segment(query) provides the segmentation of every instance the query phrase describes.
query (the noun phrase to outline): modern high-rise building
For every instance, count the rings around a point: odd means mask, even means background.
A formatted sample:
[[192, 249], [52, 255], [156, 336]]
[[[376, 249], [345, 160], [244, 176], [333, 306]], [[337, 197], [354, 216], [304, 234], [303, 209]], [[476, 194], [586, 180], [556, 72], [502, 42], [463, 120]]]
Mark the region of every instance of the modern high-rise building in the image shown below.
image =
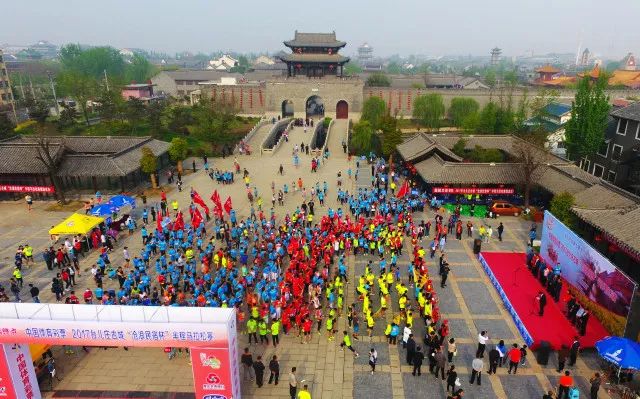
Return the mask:
[[2, 50], [0, 50], [0, 113], [3, 113], [11, 111], [11, 117], [15, 116], [13, 112], [13, 96], [8, 73], [4, 60]]

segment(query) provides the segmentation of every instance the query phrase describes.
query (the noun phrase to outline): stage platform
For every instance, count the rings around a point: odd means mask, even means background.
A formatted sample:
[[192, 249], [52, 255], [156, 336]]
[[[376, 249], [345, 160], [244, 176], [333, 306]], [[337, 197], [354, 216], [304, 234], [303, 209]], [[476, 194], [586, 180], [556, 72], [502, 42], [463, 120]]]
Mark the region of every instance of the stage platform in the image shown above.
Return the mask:
[[[578, 333], [576, 329], [568, 320], [563, 313], [565, 306], [561, 295], [560, 302], [556, 303], [547, 292], [548, 301], [543, 317], [538, 315], [538, 304], [535, 298], [539, 291], [543, 289], [539, 281], [530, 273], [525, 264], [526, 258], [524, 253], [514, 253], [482, 252], [479, 257], [480, 262], [500, 296], [526, 343], [531, 347], [535, 349], [541, 341], [548, 341], [554, 349], [559, 349], [562, 344], [571, 345], [573, 339]], [[582, 348], [593, 348], [596, 342], [609, 334], [598, 320], [594, 317], [590, 317], [587, 324], [586, 335], [578, 338]]]

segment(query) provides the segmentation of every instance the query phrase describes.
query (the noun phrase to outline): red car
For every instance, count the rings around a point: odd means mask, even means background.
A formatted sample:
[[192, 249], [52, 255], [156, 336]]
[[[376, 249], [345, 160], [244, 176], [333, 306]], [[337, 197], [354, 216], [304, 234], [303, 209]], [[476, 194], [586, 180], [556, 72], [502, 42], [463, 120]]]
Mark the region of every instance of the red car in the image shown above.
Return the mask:
[[521, 208], [506, 201], [494, 201], [489, 208], [489, 212], [490, 211], [497, 215], [506, 216], [519, 216], [522, 212], [522, 208]]

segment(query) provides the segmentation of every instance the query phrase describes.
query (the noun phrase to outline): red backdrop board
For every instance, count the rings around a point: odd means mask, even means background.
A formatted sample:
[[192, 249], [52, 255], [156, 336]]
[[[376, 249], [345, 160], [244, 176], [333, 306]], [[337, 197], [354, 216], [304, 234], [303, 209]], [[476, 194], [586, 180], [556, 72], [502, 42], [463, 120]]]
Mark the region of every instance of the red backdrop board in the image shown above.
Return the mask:
[[0, 398], [5, 399], [40, 399], [42, 398], [29, 349], [29, 345], [25, 344], [5, 344], [0, 346]]
[[232, 369], [234, 366], [230, 360], [230, 356], [228, 348], [218, 348], [192, 347], [190, 350], [194, 382], [195, 399], [237, 399], [233, 396], [232, 377]]
[[0, 185], [0, 192], [23, 192], [46, 193], [54, 193], [55, 191], [54, 186], [38, 186], [16, 185]]
[[4, 351], [0, 347], [0, 398], [7, 399], [17, 399], [16, 393], [13, 385], [7, 361], [4, 355]]
[[467, 187], [432, 187], [432, 193], [437, 194], [469, 194], [476, 195], [474, 194], [483, 195], [509, 195], [514, 194], [515, 191], [514, 188], [503, 187], [501, 188], [489, 188]]

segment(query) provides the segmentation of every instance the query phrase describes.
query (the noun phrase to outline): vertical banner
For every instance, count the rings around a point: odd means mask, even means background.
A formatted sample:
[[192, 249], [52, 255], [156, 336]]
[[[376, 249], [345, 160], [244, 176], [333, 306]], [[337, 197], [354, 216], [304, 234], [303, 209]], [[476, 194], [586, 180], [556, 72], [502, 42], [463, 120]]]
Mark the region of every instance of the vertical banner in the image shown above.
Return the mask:
[[234, 316], [229, 322], [227, 329], [230, 374], [232, 383], [232, 395], [234, 399], [240, 399], [241, 395], [240, 381], [239, 358], [237, 336], [236, 319]]
[[231, 359], [229, 349], [225, 348], [192, 347], [190, 350], [194, 383], [195, 399], [240, 399], [240, 395], [234, 395], [234, 382], [232, 378], [233, 367], [237, 367], [237, 361]]
[[15, 398], [20, 399], [40, 399], [42, 398], [30, 353], [28, 344], [4, 344], [2, 347], [2, 359], [0, 359], [0, 398], [4, 398], [11, 399]]

